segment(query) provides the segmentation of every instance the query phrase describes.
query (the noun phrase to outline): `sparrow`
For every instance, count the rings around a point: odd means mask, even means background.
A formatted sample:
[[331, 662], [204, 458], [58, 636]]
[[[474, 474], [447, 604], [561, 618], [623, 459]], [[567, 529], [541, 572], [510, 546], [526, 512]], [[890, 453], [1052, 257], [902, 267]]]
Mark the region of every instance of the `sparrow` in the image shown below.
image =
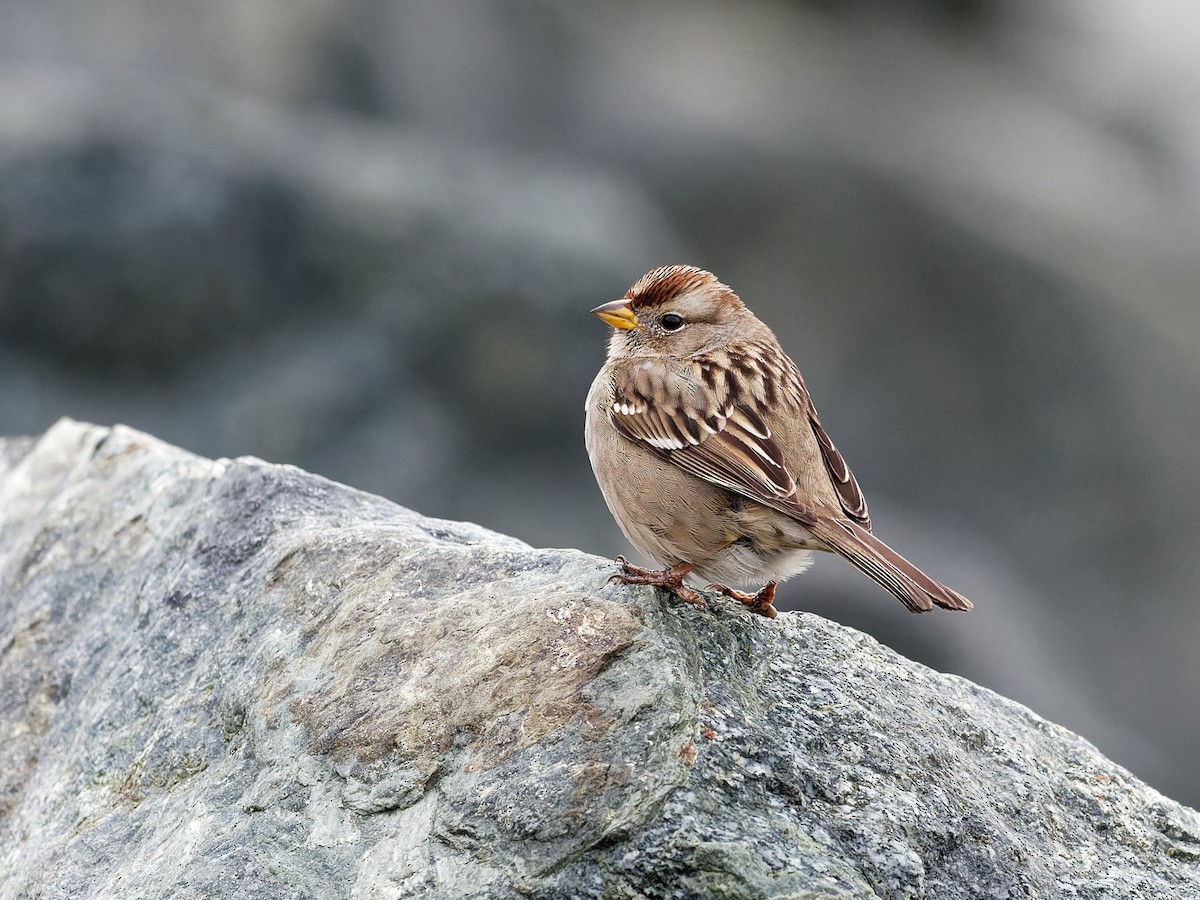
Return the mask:
[[[814, 551], [833, 552], [845, 558], [916, 613], [935, 607], [966, 611], [973, 606], [964, 596], [934, 580], [873, 535], [867, 504], [854, 476], [822, 425], [802, 376], [767, 325], [760, 321], [731, 289], [707, 271], [691, 266], [668, 266], [649, 271], [621, 298], [590, 310], [613, 328], [605, 362], [588, 391], [584, 437], [592, 468], [609, 509], [631, 545], [663, 566], [660, 571], [639, 567], [618, 556], [622, 571], [609, 580], [663, 587], [688, 603], [704, 608], [704, 600], [684, 579], [697, 576], [713, 583], [707, 586], [772, 619], [777, 583], [808, 568]], [[749, 593], [728, 585], [760, 588]]]

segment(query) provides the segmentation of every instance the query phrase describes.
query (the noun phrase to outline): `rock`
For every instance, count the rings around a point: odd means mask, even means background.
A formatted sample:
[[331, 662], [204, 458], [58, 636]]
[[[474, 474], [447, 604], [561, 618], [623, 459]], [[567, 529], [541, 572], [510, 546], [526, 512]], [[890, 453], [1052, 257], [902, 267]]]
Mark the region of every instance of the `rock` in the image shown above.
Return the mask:
[[572, 550], [539, 550], [473, 525], [435, 520], [297, 469], [250, 459], [207, 461], [125, 427], [103, 428], [63, 420], [35, 443], [0, 441], [0, 895], [7, 897], [728, 897], [1200, 897], [1200, 815], [1155, 793], [1077, 736], [982, 688], [908, 661], [863, 634], [806, 613], [763, 620], [719, 598], [701, 613], [650, 590], [607, 585], [612, 563]]

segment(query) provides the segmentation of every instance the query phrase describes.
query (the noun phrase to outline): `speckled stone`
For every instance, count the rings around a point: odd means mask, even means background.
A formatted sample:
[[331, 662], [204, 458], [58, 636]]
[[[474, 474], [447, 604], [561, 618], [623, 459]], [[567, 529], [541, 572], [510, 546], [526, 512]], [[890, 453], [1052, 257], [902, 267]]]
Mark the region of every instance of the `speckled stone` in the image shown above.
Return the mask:
[[1079, 738], [983, 688], [912, 663], [860, 633], [805, 613], [764, 620], [716, 597], [704, 613], [650, 590], [607, 585], [612, 563], [571, 550], [538, 550], [473, 525], [434, 520], [294, 468], [251, 459], [206, 461], [127, 428], [106, 429], [63, 420], [38, 441], [0, 440], [0, 897], [831, 898], [1200, 898], [1200, 816], [1154, 792]]

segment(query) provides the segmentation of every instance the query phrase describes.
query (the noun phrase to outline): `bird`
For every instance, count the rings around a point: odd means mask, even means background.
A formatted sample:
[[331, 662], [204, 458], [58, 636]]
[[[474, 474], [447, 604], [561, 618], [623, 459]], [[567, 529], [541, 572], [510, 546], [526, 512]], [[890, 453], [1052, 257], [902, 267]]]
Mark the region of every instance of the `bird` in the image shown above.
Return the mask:
[[664, 568], [656, 570], [638, 566], [619, 556], [620, 571], [609, 578], [626, 584], [659, 586], [700, 609], [707, 605], [686, 579], [703, 578], [710, 589], [745, 604], [753, 612], [774, 619], [777, 583], [810, 567], [815, 550], [839, 554], [918, 614], [935, 608], [970, 610], [969, 599], [933, 579], [874, 535], [867, 504], [855, 477], [823, 427], [801, 373], [768, 326], [758, 319], [731, 289], [706, 270], [684, 264], [655, 268], [636, 281], [623, 297], [590, 310], [612, 328], [606, 359], [589, 389], [585, 409], [585, 445], [598, 484], [609, 509], [630, 544]]

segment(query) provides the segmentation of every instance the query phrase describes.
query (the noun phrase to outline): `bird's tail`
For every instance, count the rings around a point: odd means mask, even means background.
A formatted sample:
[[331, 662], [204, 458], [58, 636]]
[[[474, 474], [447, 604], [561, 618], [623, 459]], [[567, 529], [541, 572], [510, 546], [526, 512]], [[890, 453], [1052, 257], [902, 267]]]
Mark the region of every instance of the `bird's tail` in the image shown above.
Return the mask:
[[895, 596], [913, 613], [927, 612], [936, 606], [952, 610], [970, 610], [972, 603], [962, 595], [932, 579], [910, 562], [855, 522], [839, 519], [823, 518], [810, 527], [813, 533], [833, 551], [842, 556]]

